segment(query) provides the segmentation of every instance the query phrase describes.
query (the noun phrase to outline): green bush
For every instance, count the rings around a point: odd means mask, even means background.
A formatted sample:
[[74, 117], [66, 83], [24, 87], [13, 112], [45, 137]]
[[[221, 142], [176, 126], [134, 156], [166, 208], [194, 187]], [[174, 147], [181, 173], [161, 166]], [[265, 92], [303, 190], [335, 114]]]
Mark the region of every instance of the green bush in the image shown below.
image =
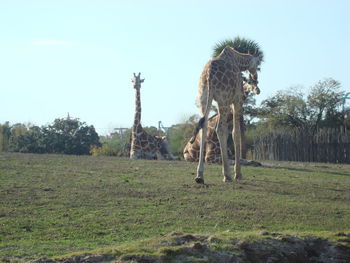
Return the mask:
[[78, 120], [67, 117], [66, 119], [56, 119], [52, 125], [39, 127], [30, 125], [18, 124], [10, 126], [8, 122], [0, 126], [0, 151], [7, 151], [29, 153], [53, 153], [74, 154], [78, 155], [89, 154], [92, 146], [100, 147], [101, 146], [98, 135], [93, 126], [89, 126], [85, 123]]
[[96, 146], [92, 146], [91, 151], [90, 149], [90, 154], [94, 156], [120, 156], [120, 153], [117, 148], [116, 148], [111, 145], [107, 144], [104, 144], [100, 147]]

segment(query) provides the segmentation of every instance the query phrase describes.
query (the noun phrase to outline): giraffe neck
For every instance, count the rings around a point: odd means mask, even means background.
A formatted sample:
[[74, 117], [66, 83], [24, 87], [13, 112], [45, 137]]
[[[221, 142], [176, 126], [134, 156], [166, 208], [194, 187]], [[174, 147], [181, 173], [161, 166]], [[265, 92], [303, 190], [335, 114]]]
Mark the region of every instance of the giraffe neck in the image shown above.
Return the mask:
[[252, 59], [254, 59], [254, 57], [252, 55], [248, 54], [243, 54], [236, 51], [231, 48], [225, 48], [221, 54], [220, 53], [220, 58], [231, 61], [235, 66], [237, 66], [240, 71], [245, 71], [249, 69]]
[[135, 103], [135, 113], [134, 118], [133, 131], [136, 131], [138, 126], [141, 126], [141, 107], [140, 92], [140, 88], [136, 88]]

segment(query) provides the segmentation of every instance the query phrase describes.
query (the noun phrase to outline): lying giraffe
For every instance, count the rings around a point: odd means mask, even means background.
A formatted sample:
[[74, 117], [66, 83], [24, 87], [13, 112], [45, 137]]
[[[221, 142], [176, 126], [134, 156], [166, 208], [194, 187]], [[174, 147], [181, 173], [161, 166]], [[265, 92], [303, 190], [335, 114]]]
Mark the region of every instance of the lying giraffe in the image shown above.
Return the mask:
[[[217, 137], [216, 131], [215, 131], [218, 119], [218, 114], [214, 114], [211, 118], [208, 119], [208, 127], [207, 134], [206, 147], [204, 151], [205, 155], [205, 163], [216, 163], [221, 164], [221, 155], [220, 144]], [[187, 142], [183, 152], [184, 160], [191, 162], [198, 162], [199, 158], [200, 146], [200, 137], [197, 133], [192, 144], [191, 140]], [[228, 155], [229, 159], [232, 159], [232, 153], [228, 148]], [[231, 119], [232, 122], [232, 118]]]
[[[218, 120], [218, 114], [214, 114], [211, 118], [208, 119], [208, 124], [206, 146], [204, 151], [205, 157], [205, 163], [214, 163], [221, 164], [222, 162], [220, 146], [219, 140], [217, 136], [216, 129], [217, 124]], [[185, 161], [194, 162], [198, 162], [199, 158], [200, 146], [200, 137], [196, 131], [193, 140], [193, 137], [186, 145], [184, 149], [183, 154]], [[247, 80], [242, 77], [244, 79], [243, 83], [244, 95], [245, 100], [248, 96], [250, 92], [252, 92], [257, 95], [261, 92], [254, 82], [253, 84], [250, 80]], [[233, 155], [230, 149], [228, 149], [228, 157], [231, 161], [233, 159]], [[233, 115], [229, 115], [228, 118], [227, 123], [233, 122]]]
[[132, 128], [130, 156], [131, 159], [166, 159], [173, 160], [177, 159], [171, 153], [169, 144], [166, 137], [153, 136], [149, 134], [142, 128], [141, 121], [141, 105], [140, 92], [141, 84], [145, 80], [140, 78], [140, 72], [137, 76], [134, 72], [134, 78], [132, 79], [133, 85], [136, 91], [135, 105], [136, 105], [133, 127]]

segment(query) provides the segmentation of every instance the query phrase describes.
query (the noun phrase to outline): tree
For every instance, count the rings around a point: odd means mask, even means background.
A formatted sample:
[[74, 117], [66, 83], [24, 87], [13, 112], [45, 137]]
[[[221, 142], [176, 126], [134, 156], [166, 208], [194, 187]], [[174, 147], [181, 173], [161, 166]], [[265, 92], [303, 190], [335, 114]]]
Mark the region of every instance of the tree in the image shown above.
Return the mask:
[[256, 100], [255, 98], [256, 94], [252, 93], [250, 93], [244, 102], [243, 107], [243, 118], [246, 126], [248, 126], [252, 123], [254, 119], [258, 118], [258, 115], [259, 109], [256, 105]]
[[53, 124], [44, 129], [43, 131], [45, 135], [45, 143], [47, 146], [47, 151], [51, 153], [78, 154], [77, 155], [85, 154], [89, 154], [92, 146], [100, 146], [99, 137], [95, 130], [94, 126], [87, 126], [85, 122], [80, 122], [79, 119], [73, 119], [69, 117], [65, 119], [56, 119]]
[[197, 123], [198, 123], [199, 117], [198, 115], [192, 115], [181, 123], [171, 126], [168, 131], [168, 135], [170, 146], [170, 147], [175, 155], [182, 156], [184, 147], [192, 136], [193, 134], [194, 129]]
[[337, 126], [341, 125], [344, 121], [345, 116], [340, 109], [343, 103], [342, 97], [343, 99], [345, 92], [340, 90], [341, 84], [337, 81], [331, 78], [328, 78], [323, 80], [316, 83], [311, 89], [310, 93], [307, 98], [307, 102], [309, 106], [310, 114], [310, 120], [312, 124], [314, 130], [318, 127], [326, 126], [330, 127], [333, 126]]
[[304, 99], [304, 95], [296, 88], [292, 88], [284, 91], [278, 91], [276, 95], [267, 99], [262, 101], [260, 109], [258, 115], [261, 119], [263, 121], [268, 123], [271, 129], [274, 129], [280, 127], [291, 128], [289, 127], [300, 128], [304, 128], [309, 124], [308, 120], [309, 116], [309, 111], [306, 103]]
[[8, 150], [11, 151], [19, 151], [17, 150], [18, 148], [17, 143], [19, 139], [22, 136], [28, 132], [28, 126], [24, 124], [18, 123], [16, 123], [10, 127], [10, 132], [11, 132], [9, 140]]
[[341, 86], [339, 82], [330, 78], [318, 82], [310, 88], [309, 94], [307, 96], [296, 88], [291, 88], [288, 90], [278, 91], [277, 94], [265, 100], [261, 104], [258, 115], [263, 122], [267, 123], [269, 127], [273, 129], [282, 127], [287, 129], [292, 128], [307, 129], [313, 133], [320, 127], [336, 127], [344, 124], [345, 116], [345, 112], [342, 108], [343, 103], [344, 91], [339, 90]]
[[102, 146], [98, 147], [98, 146], [93, 147], [90, 151], [92, 155], [97, 156], [119, 156], [128, 157], [130, 152], [131, 129], [123, 129], [110, 134], [109, 136], [101, 136], [100, 139]]
[[6, 124], [0, 124], [0, 152], [4, 152], [8, 150], [8, 147], [11, 134], [11, 128], [9, 122], [4, 123]]
[[[243, 106], [243, 114], [240, 119], [241, 133], [241, 157], [244, 159], [248, 158], [247, 157], [247, 153], [248, 149], [246, 132], [254, 118], [256, 118], [258, 114], [258, 110], [256, 106], [256, 102], [255, 95], [254, 93], [250, 93], [245, 100]], [[231, 140], [229, 135], [229, 144], [231, 148], [232, 150], [233, 148], [233, 140]], [[232, 130], [232, 126], [228, 129]]]
[[345, 117], [344, 118], [344, 123], [343, 121], [344, 126], [348, 128], [349, 130], [350, 128], [350, 107], [348, 108], [345, 109], [345, 107], [343, 111]]
[[27, 126], [23, 124], [16, 124], [10, 127], [9, 150], [12, 151], [19, 152], [42, 153], [54, 153], [75, 154], [79, 155], [84, 154], [89, 154], [92, 146], [100, 146], [99, 137], [93, 126], [89, 126], [85, 123], [78, 120], [80, 119], [72, 119], [68, 117], [67, 119], [56, 119], [52, 125], [40, 127], [36, 126]]
[[15, 136], [11, 137], [11, 139], [10, 150], [15, 152], [32, 153], [45, 153], [46, 151], [46, 146], [44, 142], [44, 136], [40, 127], [36, 126], [31, 126], [27, 131], [23, 133], [18, 136]]

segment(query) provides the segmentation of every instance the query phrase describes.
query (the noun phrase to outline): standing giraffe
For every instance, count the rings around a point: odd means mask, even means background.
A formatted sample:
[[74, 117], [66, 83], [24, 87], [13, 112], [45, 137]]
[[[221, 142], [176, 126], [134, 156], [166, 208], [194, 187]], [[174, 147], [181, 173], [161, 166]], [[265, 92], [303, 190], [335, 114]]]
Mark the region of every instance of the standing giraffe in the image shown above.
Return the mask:
[[145, 80], [140, 78], [140, 72], [137, 76], [134, 72], [134, 77], [132, 80], [133, 86], [136, 92], [135, 103], [136, 106], [135, 111], [134, 121], [132, 129], [131, 141], [130, 156], [131, 159], [165, 159], [165, 155], [167, 155], [167, 159], [174, 160], [175, 158], [172, 154], [166, 137], [153, 136], [149, 134], [142, 128], [141, 121], [141, 107], [140, 92], [141, 84]]
[[[205, 151], [205, 163], [212, 163], [221, 164], [222, 162], [220, 144], [215, 130], [218, 122], [219, 116], [217, 113], [208, 119], [208, 124], [207, 137]], [[200, 143], [200, 136], [198, 136], [198, 130], [196, 130], [195, 133], [191, 139], [186, 145], [183, 152], [184, 160], [191, 162], [195, 162], [199, 161]], [[248, 79], [243, 81], [244, 101], [248, 96], [251, 91], [255, 94], [260, 94], [260, 90], [252, 80]], [[233, 155], [229, 148], [228, 151], [228, 157], [231, 163]], [[227, 123], [233, 122], [233, 116], [231, 113], [228, 118]], [[242, 148], [242, 142], [241, 145]]]
[[222, 172], [224, 177], [223, 182], [232, 181], [228, 159], [227, 150], [228, 125], [227, 121], [230, 114], [233, 114], [234, 124], [232, 134], [235, 147], [235, 154], [234, 179], [239, 179], [242, 177], [240, 163], [241, 136], [240, 123], [240, 118], [242, 114], [242, 107], [244, 99], [244, 92], [242, 88], [242, 78], [241, 73], [248, 70], [253, 79], [257, 80], [257, 69], [262, 59], [259, 55], [255, 56], [248, 54], [243, 54], [228, 46], [223, 49], [220, 55], [208, 62], [204, 68], [200, 78], [198, 90], [198, 105], [200, 109], [202, 117], [199, 122], [201, 129], [200, 152], [197, 170], [197, 175], [195, 179], [196, 183], [204, 183], [203, 173], [204, 169], [204, 150], [207, 133], [207, 127], [208, 117], [213, 100], [217, 101], [219, 118], [216, 129], [217, 134], [220, 144], [222, 160]]

